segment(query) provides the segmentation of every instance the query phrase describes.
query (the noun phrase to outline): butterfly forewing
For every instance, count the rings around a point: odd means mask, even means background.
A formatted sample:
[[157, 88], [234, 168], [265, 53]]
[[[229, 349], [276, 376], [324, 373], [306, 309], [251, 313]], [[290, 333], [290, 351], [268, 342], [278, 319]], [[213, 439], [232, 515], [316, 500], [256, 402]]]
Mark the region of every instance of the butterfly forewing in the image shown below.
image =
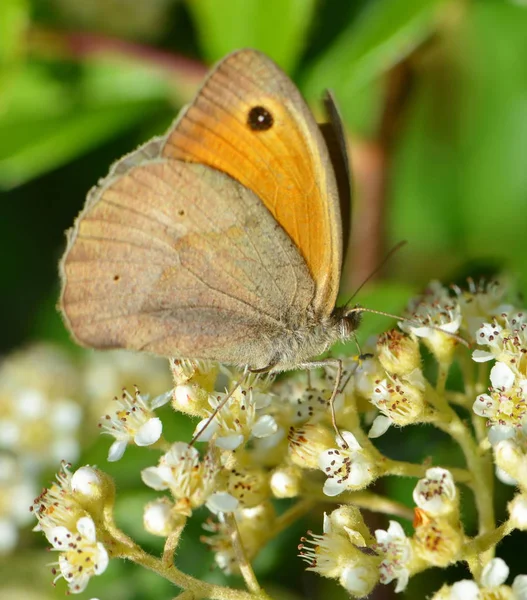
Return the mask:
[[266, 56], [253, 50], [243, 50], [232, 54], [220, 62], [206, 81], [195, 99], [178, 120], [168, 135], [163, 155], [169, 158], [205, 164], [227, 173], [255, 193], [290, 237], [305, 259], [316, 286], [316, 292], [313, 305], [317, 314], [329, 314], [334, 308], [339, 285], [342, 262], [342, 229], [337, 187], [326, 145], [315, 121], [303, 99], [289, 78]]

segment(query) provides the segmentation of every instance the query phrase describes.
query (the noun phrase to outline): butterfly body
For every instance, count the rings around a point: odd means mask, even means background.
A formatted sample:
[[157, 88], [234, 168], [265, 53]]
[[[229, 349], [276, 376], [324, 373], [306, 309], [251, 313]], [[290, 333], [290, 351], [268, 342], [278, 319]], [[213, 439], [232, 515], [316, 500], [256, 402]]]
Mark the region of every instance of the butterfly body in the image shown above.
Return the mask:
[[[344, 252], [341, 202], [350, 181], [338, 177], [332, 162], [334, 156], [347, 166], [344, 142], [331, 148], [292, 82], [270, 59], [253, 50], [241, 50], [223, 59], [211, 74], [192, 103], [186, 107], [165, 136], [157, 137], [115, 163], [107, 176], [89, 193], [86, 205], [68, 235], [68, 245], [61, 263], [62, 289], [60, 307], [67, 326], [80, 344], [96, 348], [125, 348], [181, 358], [209, 359], [257, 370], [284, 371], [306, 365], [337, 341], [348, 339], [358, 324], [358, 314], [335, 306]], [[343, 132], [338, 122], [337, 136]]]

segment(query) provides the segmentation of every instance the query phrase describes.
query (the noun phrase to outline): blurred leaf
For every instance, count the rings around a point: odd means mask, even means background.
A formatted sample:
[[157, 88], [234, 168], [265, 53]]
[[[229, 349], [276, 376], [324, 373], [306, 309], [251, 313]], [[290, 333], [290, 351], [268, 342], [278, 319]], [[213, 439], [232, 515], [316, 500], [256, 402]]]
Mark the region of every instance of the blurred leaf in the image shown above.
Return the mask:
[[391, 185], [388, 223], [391, 241], [408, 240], [408, 248], [393, 260], [403, 274], [413, 273], [421, 281], [429, 278], [431, 273], [440, 278], [458, 266], [461, 258], [460, 253], [449, 252], [449, 248], [463, 245], [462, 229], [460, 225], [460, 209], [462, 202], [459, 189], [460, 161], [457, 132], [456, 99], [449, 86], [441, 80], [441, 73], [430, 67], [421, 77], [406, 112], [411, 116], [400, 136], [395, 150], [391, 172]]
[[470, 17], [460, 33], [466, 44], [464, 55], [466, 59], [464, 80], [463, 115], [460, 132], [463, 176], [460, 180], [461, 214], [469, 257], [498, 257], [506, 259], [507, 265], [522, 276], [523, 290], [527, 292], [527, 264], [525, 260], [525, 245], [527, 189], [526, 157], [527, 153], [527, 12], [525, 7], [510, 3], [489, 2], [473, 4]]
[[4, 66], [8, 64], [19, 55], [23, 41], [23, 37], [28, 21], [28, 5], [26, 0], [3, 0], [0, 3], [0, 69]]
[[[160, 76], [132, 64], [94, 62], [85, 64], [79, 81], [63, 82], [54, 77], [44, 69], [31, 64], [18, 74], [10, 90], [6, 111], [0, 120], [0, 188], [10, 188], [26, 182], [69, 161], [144, 119], [147, 114], [159, 107], [159, 101], [166, 97], [168, 86]], [[39, 110], [35, 111], [35, 102], [38, 97]]]
[[433, 29], [438, 8], [445, 0], [378, 0], [370, 5], [337, 39], [331, 48], [317, 61], [307, 77], [305, 88], [306, 94], [309, 99], [319, 98], [324, 88], [331, 88], [339, 100], [345, 120], [349, 123], [354, 123], [354, 113], [357, 93], [406, 56], [428, 36]]
[[67, 115], [41, 120], [37, 118], [33, 120], [28, 119], [20, 123], [0, 123], [0, 187], [9, 188], [26, 182], [31, 179], [63, 164], [142, 119], [152, 104], [143, 102], [117, 104], [98, 108], [86, 108]]
[[527, 12], [524, 8], [501, 2], [471, 4], [459, 26], [451, 29], [433, 58], [421, 72], [412, 100], [407, 109], [406, 129], [401, 134], [394, 158], [389, 222], [392, 240], [408, 239], [410, 243], [404, 263], [396, 256], [402, 274], [413, 273], [421, 280], [428, 279], [431, 271], [438, 278], [447, 278], [471, 261], [492, 265], [501, 260], [523, 279], [523, 290], [527, 291], [527, 269], [525, 261], [525, 204], [527, 197], [527, 172], [525, 165], [527, 138]]
[[194, 17], [204, 53], [210, 61], [215, 61], [233, 50], [246, 47], [252, 47], [267, 53], [286, 71], [290, 71], [295, 65], [303, 48], [309, 27], [312, 20], [316, 4], [314, 0], [188, 0], [188, 6]]

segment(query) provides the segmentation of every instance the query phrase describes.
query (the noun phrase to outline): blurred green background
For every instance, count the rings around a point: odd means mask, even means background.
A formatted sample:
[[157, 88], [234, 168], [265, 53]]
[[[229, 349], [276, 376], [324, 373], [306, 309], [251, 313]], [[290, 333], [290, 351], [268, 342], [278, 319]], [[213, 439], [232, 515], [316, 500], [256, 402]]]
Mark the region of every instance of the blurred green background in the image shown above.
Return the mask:
[[[460, 282], [468, 275], [511, 273], [523, 293], [527, 287], [527, 1], [517, 0], [0, 0], [0, 157], [2, 305], [1, 353], [5, 354], [33, 340], [44, 339], [70, 343], [55, 310], [58, 291], [57, 262], [64, 248], [64, 230], [72, 224], [89, 188], [108, 172], [109, 164], [150, 137], [164, 131], [181, 106], [191, 98], [209, 65], [233, 49], [249, 46], [265, 51], [289, 72], [316, 112], [323, 89], [333, 89], [350, 136], [355, 188], [353, 232], [343, 285], [350, 292], [376, 267], [389, 247], [403, 239], [409, 242], [384, 268], [383, 276], [356, 299], [367, 306], [399, 312], [407, 298], [432, 278]], [[338, 593], [334, 584], [304, 574], [294, 548], [304, 526], [259, 558], [263, 578], [295, 597], [315, 598]], [[112, 564], [109, 574], [92, 583], [82, 598], [171, 598], [171, 589], [138, 569]], [[50, 596], [47, 573], [40, 575], [47, 556], [32, 549], [33, 539], [23, 540], [28, 553], [6, 558], [25, 577], [38, 572], [42, 598]], [[198, 524], [193, 539], [180, 555], [183, 567], [199, 574]], [[415, 599], [440, 586], [441, 573], [435, 581], [415, 583], [405, 596]], [[365, 335], [379, 325], [366, 317]], [[129, 501], [140, 508], [144, 500], [134, 495]], [[388, 598], [384, 588], [376, 598]], [[417, 445], [427, 442], [417, 434]], [[320, 529], [320, 520], [308, 524]], [[19, 597], [30, 598], [28, 589]]]

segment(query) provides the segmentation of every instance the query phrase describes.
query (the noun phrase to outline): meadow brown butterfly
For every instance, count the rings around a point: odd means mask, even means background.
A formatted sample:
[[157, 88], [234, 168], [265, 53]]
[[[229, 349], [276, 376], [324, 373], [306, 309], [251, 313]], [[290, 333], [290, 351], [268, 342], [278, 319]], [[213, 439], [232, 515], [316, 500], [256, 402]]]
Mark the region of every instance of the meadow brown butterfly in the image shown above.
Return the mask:
[[358, 325], [358, 312], [346, 307], [336, 308], [349, 215], [350, 197], [349, 166], [342, 125], [331, 95], [326, 100], [329, 123], [318, 125], [294, 84], [267, 56], [247, 48], [228, 55], [211, 72], [191, 104], [184, 108], [166, 135], [151, 140], [113, 165], [108, 176], [89, 192], [86, 204], [69, 233], [67, 248], [60, 266], [62, 282], [60, 308], [68, 328], [78, 343], [98, 349], [125, 348], [171, 357], [209, 359], [254, 370], [275, 372], [319, 366], [328, 362], [313, 360], [338, 340], [348, 340]]

